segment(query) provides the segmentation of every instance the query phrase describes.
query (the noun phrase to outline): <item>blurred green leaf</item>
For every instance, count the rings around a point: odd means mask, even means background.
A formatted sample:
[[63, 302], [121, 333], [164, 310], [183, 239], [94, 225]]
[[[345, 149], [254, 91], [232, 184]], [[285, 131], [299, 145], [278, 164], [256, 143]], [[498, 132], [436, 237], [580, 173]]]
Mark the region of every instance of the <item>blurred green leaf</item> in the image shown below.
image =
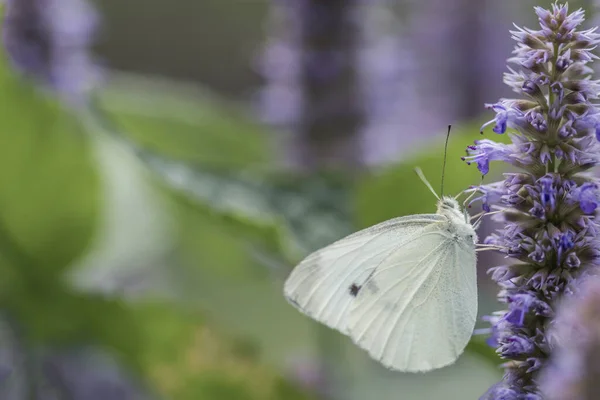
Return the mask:
[[0, 85], [2, 89], [3, 106], [0, 110], [0, 259], [0, 272], [3, 284], [0, 288], [0, 307], [19, 327], [23, 340], [32, 346], [68, 346], [91, 343], [110, 350], [134, 368], [139, 368], [138, 356], [141, 352], [137, 329], [126, 306], [117, 300], [82, 293], [75, 290], [65, 281], [66, 271], [86, 253], [97, 233], [103, 196], [97, 156], [89, 132], [71, 110], [66, 109], [54, 94], [47, 92], [18, 76], [0, 59]]
[[157, 187], [154, 177], [127, 146], [104, 132], [88, 126], [92, 141], [99, 171], [102, 175], [103, 191], [102, 217], [95, 239], [84, 256], [79, 258], [72, 266], [69, 277], [74, 286], [85, 292], [123, 295], [127, 295], [143, 287], [153, 286], [156, 291], [163, 292], [168, 291], [167, 282], [162, 280], [167, 274], [166, 259], [173, 253], [175, 225], [170, 204]]
[[314, 394], [310, 394], [306, 391], [293, 384], [286, 379], [280, 377], [275, 383], [274, 393], [273, 394], [271, 400], [300, 400], [315, 399], [319, 397]]
[[184, 88], [170, 82], [156, 82], [124, 74], [115, 84], [100, 95], [95, 119], [106, 129], [128, 143], [145, 163], [161, 178], [166, 188], [187, 211], [182, 211], [183, 241], [196, 246], [188, 246], [199, 265], [230, 268], [231, 276], [243, 276], [248, 267], [247, 252], [249, 248], [273, 257], [279, 262], [296, 261], [307, 253], [350, 232], [346, 189], [340, 190], [340, 184], [331, 185], [340, 178], [306, 177], [285, 172], [273, 174], [270, 169], [272, 160], [266, 132], [234, 108], [215, 97], [196, 89]]
[[282, 262], [295, 261], [307, 253], [350, 232], [347, 199], [347, 182], [335, 176], [314, 176], [308, 177], [291, 173], [263, 174], [225, 170], [200, 163], [191, 163], [171, 158], [139, 145], [121, 134], [120, 127], [106, 120], [110, 116], [97, 114], [96, 119], [107, 131], [119, 138], [135, 152], [156, 175], [178, 205], [179, 220], [182, 230], [180, 237], [183, 248], [189, 249], [184, 256], [205, 268], [216, 268], [231, 277], [243, 278], [249, 270], [248, 253], [248, 249], [260, 250], [275, 256]]
[[[214, 171], [183, 169], [186, 177], [171, 186], [181, 190], [179, 197], [184, 207], [180, 208], [183, 232], [180, 238], [191, 260], [195, 260], [198, 265], [241, 279], [257, 272], [252, 266], [269, 258], [279, 265], [273, 268], [286, 268], [282, 273], [287, 275], [290, 264], [305, 256], [308, 252], [340, 238], [351, 231], [346, 195], [348, 189], [331, 179], [322, 177], [307, 177], [290, 174], [259, 178]], [[253, 261], [248, 259], [249, 254], [261, 255]], [[262, 267], [263, 273], [267, 272], [267, 268]]]
[[271, 187], [270, 202], [273, 213], [280, 215], [287, 229], [289, 236], [290, 245], [294, 248], [295, 253], [290, 254], [290, 261], [295, 262], [312, 252], [352, 232], [351, 213], [349, 198], [352, 187], [352, 183], [347, 176], [338, 173], [322, 171], [308, 175], [289, 173], [270, 176], [268, 182]]
[[484, 337], [480, 336], [473, 336], [467, 346], [466, 351], [477, 355], [488, 362], [492, 365], [499, 367], [502, 362], [502, 360], [498, 355], [494, 349], [488, 345]]
[[[204, 320], [198, 312], [192, 312], [165, 302], [151, 301], [145, 301], [131, 305], [133, 312], [132, 317], [140, 328], [141, 335], [139, 339], [146, 350], [142, 356], [147, 369], [151, 370], [159, 364], [175, 364], [181, 361], [182, 354], [191, 346], [195, 332], [203, 325]], [[178, 372], [184, 374], [183, 370]]]
[[0, 84], [4, 101], [0, 113], [0, 220], [12, 238], [40, 267], [38, 274], [51, 274], [66, 267], [83, 252], [92, 239], [98, 217], [99, 197], [99, 180], [89, 142], [84, 130], [77, 120], [54, 99], [43, 95], [37, 89], [14, 76], [4, 65], [0, 65]]
[[117, 75], [109, 86], [100, 93], [98, 99], [98, 106], [107, 112], [121, 133], [137, 145], [162, 157], [220, 168], [263, 168], [269, 165], [273, 159], [266, 129], [255, 122], [237, 107], [218, 98], [207, 91], [191, 87], [189, 83], [185, 84], [162, 81], [157, 77], [146, 79], [132, 75]]
[[254, 396], [248, 386], [248, 383], [242, 380], [236, 379], [226, 375], [219, 371], [206, 372], [198, 377], [181, 391], [177, 393], [176, 398], [183, 399], [187, 399], [210, 400], [214, 399], [247, 400], [257, 399], [258, 397]]
[[[278, 395], [283, 391], [290, 393], [298, 392], [290, 382], [285, 388], [280, 387], [282, 378], [277, 371], [260, 362], [260, 349], [254, 341], [249, 338], [230, 334], [221, 330], [216, 323], [195, 311], [151, 301], [134, 304], [136, 322], [143, 333], [141, 340], [146, 351], [143, 357], [147, 373], [161, 393], [167, 397], [180, 400], [215, 399], [234, 399], [285, 398]], [[295, 396], [291, 398], [301, 399], [306, 397]]]
[[244, 278], [249, 270], [247, 247], [258, 246], [274, 253], [285, 253], [279, 216], [273, 213], [269, 201], [270, 190], [260, 176], [250, 170], [264, 169], [272, 158], [269, 151], [265, 131], [233, 107], [199, 90], [173, 84], [126, 75], [116, 79], [117, 83], [103, 91], [99, 96], [94, 120], [98, 125], [128, 145], [157, 177], [164, 190], [175, 201], [181, 229], [180, 237], [184, 260], [205, 268], [214, 268], [230, 277]]
[[74, 344], [93, 343], [108, 349], [128, 365], [139, 371], [142, 366], [140, 362], [140, 356], [143, 352], [139, 340], [140, 333], [129, 309], [120, 301], [98, 296], [84, 295], [50, 284], [22, 294], [15, 302], [5, 304], [6, 309], [16, 315], [22, 327], [23, 333], [30, 343], [59, 347], [68, 347]]

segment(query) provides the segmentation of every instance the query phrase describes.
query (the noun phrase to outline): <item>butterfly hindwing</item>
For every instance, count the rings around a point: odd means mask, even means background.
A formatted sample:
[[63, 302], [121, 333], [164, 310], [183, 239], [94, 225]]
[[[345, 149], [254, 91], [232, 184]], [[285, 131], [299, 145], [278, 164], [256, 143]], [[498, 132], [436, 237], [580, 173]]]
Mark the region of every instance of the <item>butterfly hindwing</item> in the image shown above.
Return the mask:
[[431, 370], [453, 363], [463, 351], [471, 336], [475, 323], [477, 308], [477, 300], [474, 250], [461, 246], [454, 237], [438, 227], [431, 226], [403, 242], [384, 259], [370, 277], [350, 308], [347, 319], [349, 334], [356, 344], [368, 351], [371, 356], [389, 368], [411, 372]]

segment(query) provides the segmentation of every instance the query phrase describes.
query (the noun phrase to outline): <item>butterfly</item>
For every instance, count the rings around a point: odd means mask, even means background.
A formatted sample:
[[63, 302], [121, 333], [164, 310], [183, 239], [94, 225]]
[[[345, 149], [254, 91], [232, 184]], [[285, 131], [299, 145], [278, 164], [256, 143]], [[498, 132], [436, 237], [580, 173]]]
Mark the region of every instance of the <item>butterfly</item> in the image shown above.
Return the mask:
[[390, 369], [408, 372], [428, 371], [452, 364], [462, 354], [472, 335], [477, 315], [477, 293], [476, 268], [477, 236], [475, 230], [479, 222], [471, 224], [471, 218], [454, 197], [438, 196], [419, 169], [418, 175], [438, 199], [437, 213], [405, 216], [389, 220], [352, 234], [309, 255], [293, 269], [284, 286], [284, 294], [287, 300], [304, 314], [350, 337], [356, 345], [366, 350], [371, 357]]

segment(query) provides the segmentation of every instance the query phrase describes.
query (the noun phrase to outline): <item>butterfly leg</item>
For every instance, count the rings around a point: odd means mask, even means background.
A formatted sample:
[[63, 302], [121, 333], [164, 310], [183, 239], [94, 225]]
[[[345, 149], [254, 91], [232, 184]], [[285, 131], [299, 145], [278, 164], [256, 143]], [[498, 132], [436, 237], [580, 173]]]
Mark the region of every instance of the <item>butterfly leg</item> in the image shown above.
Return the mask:
[[477, 186], [472, 186], [458, 193], [455, 197], [455, 199], [458, 199], [462, 194], [466, 193], [471, 190], [473, 190], [472, 191], [469, 196], [465, 199], [463, 203], [463, 207], [467, 207], [466, 205], [468, 201], [472, 199], [478, 191], [478, 187], [483, 183], [484, 176], [482, 176], [481, 179], [480, 184]]
[[475, 251], [477, 252], [494, 250], [499, 251], [504, 250], [504, 251], [508, 250], [508, 248], [503, 246], [499, 246], [486, 244], [476, 244], [477, 248], [478, 247]]
[[454, 198], [457, 199], [462, 195], [467, 193], [470, 191], [471, 191], [469, 195], [467, 197], [463, 202], [463, 207], [466, 207], [467, 202], [477, 193], [477, 187], [472, 186], [458, 193]]
[[487, 213], [484, 211], [479, 213], [478, 213], [469, 217], [470, 218], [468, 219], [472, 221], [474, 219], [479, 218], [485, 215]]
[[491, 251], [498, 251], [502, 249], [494, 248], [479, 248], [475, 250], [476, 252]]
[[500, 210], [491, 212], [483, 212], [475, 215], [470, 218], [473, 219], [477, 218], [473, 224], [474, 228], [477, 229], [481, 223], [483, 218], [483, 217], [487, 216], [501, 213], [505, 211], [505, 209]]

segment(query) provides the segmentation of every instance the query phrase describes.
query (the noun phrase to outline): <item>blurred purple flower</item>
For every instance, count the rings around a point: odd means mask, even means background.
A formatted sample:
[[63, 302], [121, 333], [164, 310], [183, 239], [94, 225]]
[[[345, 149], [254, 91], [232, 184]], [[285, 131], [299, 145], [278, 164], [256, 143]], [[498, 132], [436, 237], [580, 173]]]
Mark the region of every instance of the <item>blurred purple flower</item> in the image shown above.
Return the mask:
[[540, 387], [544, 395], [544, 399], [551, 400], [575, 399], [580, 400], [592, 400], [597, 398], [600, 391], [600, 382], [598, 378], [600, 374], [600, 278], [593, 276], [583, 280], [575, 294], [566, 300], [560, 306], [550, 334], [551, 341], [554, 346], [553, 353], [549, 362], [540, 375]]
[[360, 29], [357, 23], [358, 1], [333, 0], [325, 2], [314, 0], [276, 0], [273, 5], [274, 36], [268, 42], [264, 56], [259, 67], [267, 80], [267, 88], [261, 93], [263, 97], [263, 111], [266, 121], [291, 133], [291, 144], [288, 156], [291, 162], [301, 168], [314, 168], [322, 164], [356, 163], [360, 152], [358, 139], [363, 113], [359, 103], [358, 78], [355, 60], [359, 42]]
[[483, 139], [468, 147], [466, 162], [475, 162], [483, 174], [489, 173], [489, 160], [501, 160], [524, 171], [505, 175], [505, 180], [478, 188], [484, 211], [491, 208], [487, 193], [493, 193], [494, 208], [503, 211], [493, 218], [503, 222], [502, 228], [486, 239], [486, 243], [501, 247], [506, 255], [517, 262], [491, 269], [492, 277], [502, 288], [498, 296], [508, 309], [486, 319], [492, 323], [493, 343], [499, 355], [506, 360], [504, 380], [488, 391], [481, 399], [541, 399], [538, 384], [538, 372], [546, 364], [552, 349], [547, 329], [554, 316], [555, 304], [570, 288], [575, 278], [599, 264], [600, 242], [597, 238], [598, 225], [593, 215], [598, 204], [597, 184], [593, 178], [582, 173], [599, 164], [600, 145], [595, 138], [599, 112], [589, 100], [598, 97], [598, 82], [588, 78], [592, 70], [584, 65], [595, 58], [590, 52], [600, 39], [594, 30], [577, 31], [576, 27], [583, 21], [583, 10], [578, 10], [568, 15], [567, 5], [554, 4], [550, 11], [536, 6], [535, 11], [539, 18], [540, 30], [521, 28], [511, 32], [517, 43], [513, 57], [507, 61], [518, 66], [505, 75], [505, 83], [523, 96], [522, 100], [504, 99], [490, 107], [497, 116], [483, 126], [494, 124], [494, 132], [501, 134], [510, 131], [511, 144], [506, 145]]
[[302, 356], [298, 356], [290, 359], [286, 367], [287, 373], [291, 381], [303, 388], [316, 393], [324, 394], [328, 391], [328, 386], [323, 373], [324, 367], [319, 359], [313, 359]]
[[311, 157], [321, 158], [317, 162], [349, 163], [376, 162], [392, 155], [399, 147], [402, 140], [402, 149], [407, 145], [398, 134], [398, 125], [406, 122], [405, 107], [407, 92], [414, 83], [405, 78], [407, 70], [413, 68], [411, 54], [404, 54], [397, 29], [398, 25], [384, 0], [369, 1], [357, 0], [348, 1], [338, 0], [325, 2], [314, 0], [275, 0], [272, 7], [271, 32], [262, 55], [258, 61], [258, 70], [267, 83], [260, 93], [260, 112], [266, 122], [292, 135], [290, 158], [300, 158], [299, 165], [314, 163]]
[[3, 24], [3, 40], [8, 57], [14, 68], [26, 76], [32, 78], [49, 86], [63, 95], [68, 99], [77, 102], [95, 85], [99, 75], [99, 71], [92, 59], [88, 49], [92, 42], [98, 26], [98, 17], [93, 7], [85, 0], [5, 0], [5, 14]]
[[47, 384], [65, 398], [87, 400], [147, 400], [151, 397], [142, 390], [126, 372], [110, 357], [104, 353], [90, 349], [80, 348], [72, 351], [54, 352], [44, 357], [42, 366]]
[[[288, 93], [295, 93], [297, 98], [306, 95], [303, 85], [320, 85], [327, 86], [348, 68], [348, 60], [342, 49], [335, 42], [336, 32], [340, 25], [348, 24], [347, 9], [352, 10], [353, 4], [346, 6], [337, 2], [327, 4], [309, 0], [292, 1], [288, 0], [278, 0], [274, 2], [273, 13], [274, 35], [268, 40], [263, 56], [260, 60], [259, 69], [268, 81], [269, 90], [265, 93], [265, 111], [268, 122], [284, 125], [295, 125], [302, 116], [303, 102], [291, 102]], [[312, 46], [311, 40], [320, 36], [326, 38], [322, 46]], [[281, 112], [283, 106], [292, 108], [295, 112]]]

